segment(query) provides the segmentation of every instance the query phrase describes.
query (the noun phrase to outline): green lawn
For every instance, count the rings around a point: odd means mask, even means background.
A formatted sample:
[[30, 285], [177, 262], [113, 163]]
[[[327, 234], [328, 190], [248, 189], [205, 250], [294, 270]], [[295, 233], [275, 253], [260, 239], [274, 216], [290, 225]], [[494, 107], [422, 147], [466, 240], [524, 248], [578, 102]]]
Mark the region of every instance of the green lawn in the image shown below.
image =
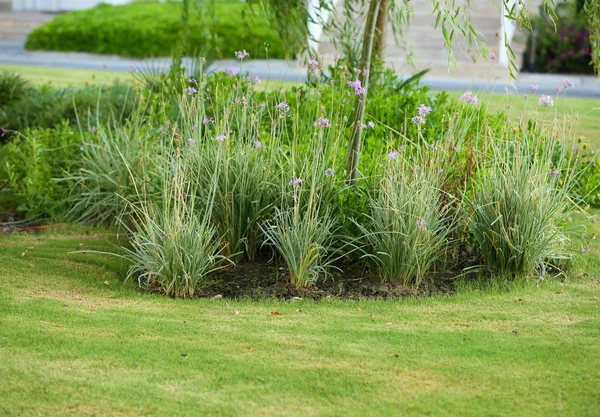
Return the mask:
[[[487, 105], [490, 111], [506, 111], [512, 119], [517, 120], [521, 118], [523, 114], [534, 116], [538, 119], [549, 120], [559, 119], [561, 126], [566, 126], [571, 129], [571, 134], [575, 137], [583, 136], [595, 149], [600, 149], [600, 99], [563, 96], [554, 97], [555, 106], [551, 107], [537, 106], [538, 95], [531, 96], [527, 101], [522, 95], [480, 93], [477, 94], [481, 101]], [[458, 92], [449, 92], [450, 96], [458, 99], [462, 93]]]
[[[117, 80], [122, 82], [133, 81], [134, 79], [133, 75], [129, 73], [109, 71], [105, 70], [99, 71], [63, 68], [52, 68], [28, 66], [20, 66], [0, 64], [0, 71], [4, 70], [21, 74], [26, 79], [38, 85], [50, 84], [59, 87], [76, 86], [80, 87], [88, 84], [105, 85], [110, 84]], [[277, 87], [288, 88], [299, 84], [296, 82], [275, 80], [271, 81], [267, 80], [262, 80], [263, 82], [255, 86], [259, 90], [263, 90], [267, 88]]]
[[[0, 236], [0, 416], [60, 415], [64, 416], [187, 415], [210, 416], [395, 416], [399, 415], [462, 416], [597, 416], [600, 405], [600, 264], [598, 240], [576, 241], [573, 246], [592, 243], [592, 251], [579, 256], [568, 280], [544, 280], [539, 288], [532, 284], [516, 286], [509, 291], [462, 290], [458, 295], [393, 301], [336, 302], [308, 302], [205, 300], [178, 300], [140, 293], [134, 285], [121, 283], [126, 266], [116, 256], [70, 253], [81, 249], [114, 250], [109, 235], [96, 230], [87, 235], [80, 229], [41, 234]], [[578, 218], [589, 226], [586, 237], [599, 232], [597, 225]]]

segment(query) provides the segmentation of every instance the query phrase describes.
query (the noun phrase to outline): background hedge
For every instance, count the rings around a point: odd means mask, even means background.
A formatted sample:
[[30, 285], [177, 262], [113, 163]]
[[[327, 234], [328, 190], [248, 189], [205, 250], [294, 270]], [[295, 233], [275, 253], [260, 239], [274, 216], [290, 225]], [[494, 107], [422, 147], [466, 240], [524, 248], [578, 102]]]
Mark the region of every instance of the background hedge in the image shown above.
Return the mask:
[[[182, 26], [181, 19], [182, 3], [153, 3], [136, 3], [120, 6], [103, 4], [91, 9], [62, 14], [31, 32], [25, 45], [26, 49], [39, 50], [72, 51], [105, 54], [114, 54], [133, 57], [151, 57], [170, 56], [178, 43]], [[220, 2], [204, 5], [203, 9], [193, 11], [190, 20], [188, 41], [185, 53], [189, 55], [201, 55], [212, 58], [233, 58], [233, 51], [247, 49], [253, 58], [265, 58], [265, 42], [269, 44], [269, 58], [285, 58], [284, 48], [275, 30], [270, 26], [264, 11], [240, 2]]]

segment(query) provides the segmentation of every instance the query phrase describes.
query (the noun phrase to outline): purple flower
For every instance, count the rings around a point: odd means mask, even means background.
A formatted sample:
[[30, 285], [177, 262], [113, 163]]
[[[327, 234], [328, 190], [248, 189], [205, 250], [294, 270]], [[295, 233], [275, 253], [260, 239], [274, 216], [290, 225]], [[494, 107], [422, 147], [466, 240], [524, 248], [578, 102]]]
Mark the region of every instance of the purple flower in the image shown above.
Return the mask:
[[325, 175], [326, 177], [330, 177], [334, 175], [335, 173], [335, 172], [332, 168], [328, 168], [326, 169], [325, 170]]
[[347, 85], [354, 88], [354, 91], [356, 95], [364, 95], [366, 92], [366, 90], [362, 87], [360, 79], [355, 81], [349, 81], [348, 80]]
[[286, 113], [290, 110], [290, 106], [285, 102], [281, 102], [275, 106], [285, 114]]
[[366, 129], [367, 127], [367, 125], [365, 124], [361, 124], [360, 127], [360, 129]]
[[243, 51], [236, 51], [235, 53], [235, 57], [240, 60], [242, 60], [250, 55], [246, 50], [241, 50]]
[[387, 154], [388, 159], [393, 161], [397, 159], [399, 154], [395, 151], [392, 151]]
[[490, 52], [489, 55], [489, 59], [494, 60], [495, 58], [495, 54], [494, 52]]
[[315, 60], [309, 60], [307, 64], [308, 66], [308, 70], [310, 74], [317, 74], [320, 69], [320, 64]]
[[191, 96], [198, 92], [197, 91], [194, 87], [189, 87], [184, 90]]
[[426, 121], [422, 116], [418, 115], [411, 119], [411, 122], [414, 124], [421, 125], [425, 123]]
[[4, 128], [0, 128], [0, 130], [2, 134], [1, 133], [0, 137], [4, 137], [7, 133], [8, 131]]
[[313, 126], [318, 127], [329, 127], [331, 126], [329, 121], [328, 118], [327, 118], [322, 117], [318, 118], [316, 122], [313, 123]]
[[466, 91], [459, 99], [459, 101], [463, 101], [463, 100], [469, 103], [477, 104], [478, 102], [478, 98], [469, 91]]
[[261, 82], [260, 78], [257, 76], [249, 76], [247, 77], [246, 78], [246, 82], [250, 83], [251, 84], [257, 84]]
[[417, 227], [422, 230], [426, 230], [427, 226], [427, 222], [423, 219], [421, 219], [417, 221], [416, 224]]
[[530, 90], [530, 94], [532, 94], [538, 90], [539, 89], [539, 85], [535, 85], [531, 84], [529, 86]]
[[565, 90], [570, 87], [574, 87], [574, 85], [569, 79], [565, 79], [564, 78], [563, 83]]
[[203, 118], [202, 124], [204, 125], [209, 124], [209, 123], [214, 124], [215, 122], [213, 118], [205, 118], [207, 117]]
[[422, 117], [424, 117], [430, 113], [431, 112], [431, 108], [423, 104], [421, 104], [418, 109], [418, 115]]
[[218, 143], [222, 143], [226, 138], [226, 136], [224, 135], [220, 135], [216, 137], [216, 139]]
[[97, 127], [95, 126], [91, 126], [88, 128], [89, 132], [93, 132], [92, 133], [96, 131], [97, 131]]
[[372, 121], [369, 121], [367, 124], [368, 127], [372, 129], [374, 129], [375, 125]]
[[258, 149], [262, 149], [264, 147], [261, 141], [255, 141], [254, 143], [254, 147]]
[[225, 71], [224, 71], [227, 76], [231, 77], [237, 75], [238, 71], [235, 69], [227, 69], [226, 67]]
[[550, 178], [553, 179], [557, 177], [560, 173], [560, 171], [558, 170], [551, 170], [549, 174]]
[[191, 147], [195, 144], [195, 140], [191, 138], [188, 138], [187, 141], [188, 146]]
[[189, 80], [189, 82], [195, 84], [193, 85], [197, 85], [198, 84], [196, 79], [192, 78]]
[[83, 151], [85, 147], [86, 145], [87, 147], [87, 143], [84, 141], [82, 141], [82, 143], [80, 147], [80, 150]]
[[289, 183], [289, 185], [294, 186], [296, 186], [302, 183], [304, 181], [300, 178], [293, 178]]
[[538, 101], [538, 105], [551, 106], [553, 106], [554, 105], [552, 97], [548, 95], [541, 95]]
[[134, 73], [139, 73], [139, 69], [132, 65], [130, 65], [129, 68], [129, 72]]

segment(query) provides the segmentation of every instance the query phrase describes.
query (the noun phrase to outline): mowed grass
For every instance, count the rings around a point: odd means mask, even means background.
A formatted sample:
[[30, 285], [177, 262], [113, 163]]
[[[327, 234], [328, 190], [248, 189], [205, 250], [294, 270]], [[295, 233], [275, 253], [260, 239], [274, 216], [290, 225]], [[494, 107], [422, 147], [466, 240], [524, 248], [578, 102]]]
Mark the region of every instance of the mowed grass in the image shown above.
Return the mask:
[[[8, 65], [0, 64], [0, 71], [4, 70], [21, 74], [23, 78], [30, 81], [36, 85], [50, 85], [58, 87], [69, 87], [71, 86], [82, 87], [86, 85], [109, 85], [117, 81], [122, 82], [133, 82], [135, 79], [131, 73], [123, 72], [118, 72], [103, 70], [99, 71], [80, 69], [39, 67], [32, 66], [14, 65]], [[255, 86], [256, 90], [261, 90], [277, 88], [290, 88], [300, 84], [292, 81], [272, 80], [267, 80], [263, 79], [261, 83]], [[146, 69], [142, 64], [140, 71], [152, 71], [152, 65]]]
[[116, 256], [71, 252], [85, 250], [115, 251], [115, 237], [101, 231], [62, 230], [38, 235], [13, 235], [0, 238], [0, 416], [60, 415], [65, 416], [191, 415], [204, 416], [504, 416], [597, 416], [600, 403], [600, 262], [597, 226], [580, 215], [573, 222], [588, 225], [585, 235], [572, 244], [574, 248], [591, 246], [591, 252], [579, 255], [568, 279], [511, 286], [511, 290], [462, 290], [456, 295], [388, 301], [338, 301], [309, 302], [206, 300], [178, 300], [140, 293], [133, 284], [121, 282], [127, 265]]
[[[496, 94], [480, 92], [476, 94], [488, 108], [490, 112], [503, 111], [507, 113], [512, 120], [519, 121], [522, 117], [526, 119], [532, 118], [550, 123], [558, 123], [561, 128], [565, 127], [565, 136], [577, 138], [581, 136], [595, 149], [600, 149], [600, 99], [590, 98], [571, 97], [563, 94], [552, 96], [556, 105], [546, 107], [537, 105], [539, 94], [535, 94], [525, 99], [523, 95], [509, 94]], [[449, 92], [450, 96], [457, 99], [463, 94], [459, 92]]]

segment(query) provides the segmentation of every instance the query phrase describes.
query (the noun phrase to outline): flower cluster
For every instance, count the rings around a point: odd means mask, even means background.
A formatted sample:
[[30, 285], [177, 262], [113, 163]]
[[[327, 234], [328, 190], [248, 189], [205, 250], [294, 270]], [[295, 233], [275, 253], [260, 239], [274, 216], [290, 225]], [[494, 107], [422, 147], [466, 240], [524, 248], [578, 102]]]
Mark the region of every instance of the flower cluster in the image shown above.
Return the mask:
[[226, 138], [226, 136], [224, 135], [220, 135], [216, 137], [216, 139], [218, 143], [222, 143]]
[[254, 141], [254, 147], [258, 149], [260, 149], [264, 148], [264, 146], [261, 141]]
[[289, 104], [288, 104], [285, 102], [279, 102], [281, 103], [277, 104], [276, 108], [280, 110], [284, 115], [288, 112], [289, 112], [290, 108]]
[[459, 99], [459, 101], [465, 101], [468, 103], [478, 104], [478, 99], [476, 95], [472, 94], [470, 91], [466, 91]]
[[250, 84], [259, 84], [261, 81], [259, 77], [257, 76], [247, 76], [246, 78], [246, 82], [248, 82]]
[[538, 101], [538, 105], [551, 106], [555, 105], [554, 104], [552, 97], [549, 95], [541, 95]]
[[328, 118], [320, 117], [313, 123], [313, 126], [318, 127], [330, 127], [331, 125]]
[[570, 87], [574, 87], [574, 84], [568, 79], [564, 79], [563, 82], [564, 88], [565, 90]]
[[532, 94], [538, 90], [539, 89], [539, 85], [535, 85], [531, 84], [529, 86], [530, 90], [530, 94]]
[[296, 186], [302, 183], [304, 181], [300, 178], [293, 178], [289, 183], [289, 185], [294, 186]]
[[207, 117], [203, 118], [202, 123], [204, 125], [211, 123], [209, 124], [214, 124], [215, 122], [213, 118], [205, 118]]
[[368, 129], [366, 128], [374, 129], [375, 126], [373, 122], [371, 121], [370, 121], [365, 124], [361, 124], [361, 129]]
[[356, 95], [364, 95], [366, 92], [367, 91], [363, 88], [360, 80], [355, 80], [357, 81], [349, 81], [348, 80], [347, 85], [353, 88]]
[[426, 121], [425, 116], [426, 116], [431, 112], [431, 108], [425, 105], [426, 104], [421, 104], [418, 109], [418, 114], [410, 120], [414, 124], [420, 125], [425, 124]]
[[320, 65], [318, 61], [310, 59], [307, 64], [309, 74], [314, 75], [318, 74], [320, 71]]
[[188, 138], [187, 141], [188, 146], [191, 147], [195, 144], [195, 140], [191, 138]]
[[232, 77], [238, 74], [238, 71], [236, 69], [232, 69], [226, 68], [225, 71], [224, 71], [227, 76]]
[[198, 92], [194, 87], [189, 87], [184, 90], [189, 94], [187, 95], [192, 96]]
[[392, 151], [387, 154], [388, 159], [393, 161], [397, 159], [399, 155], [398, 152], [394, 151]]
[[235, 57], [240, 60], [242, 60], [250, 55], [246, 50], [241, 50], [243, 51], [236, 51], [235, 53]]
[[324, 172], [326, 177], [330, 177], [334, 175], [335, 174], [335, 170], [332, 169], [332, 168], [328, 168], [324, 170], [326, 171]]
[[417, 229], [418, 228], [422, 230], [426, 230], [427, 226], [427, 222], [423, 219], [421, 219], [416, 222]]

